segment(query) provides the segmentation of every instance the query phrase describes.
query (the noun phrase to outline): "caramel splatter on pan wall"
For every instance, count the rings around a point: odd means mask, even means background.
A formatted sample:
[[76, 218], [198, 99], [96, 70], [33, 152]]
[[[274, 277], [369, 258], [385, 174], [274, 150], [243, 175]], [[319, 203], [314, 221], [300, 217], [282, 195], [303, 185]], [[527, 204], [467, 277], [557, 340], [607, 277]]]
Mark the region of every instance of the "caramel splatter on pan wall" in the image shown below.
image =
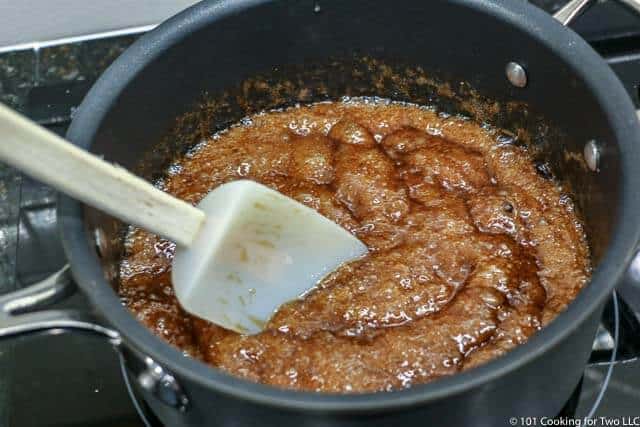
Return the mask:
[[[396, 58], [378, 58], [356, 56], [349, 58], [336, 58], [320, 63], [287, 64], [243, 81], [221, 93], [205, 94], [177, 119], [162, 141], [158, 141], [140, 162], [136, 172], [147, 179], [157, 181], [163, 178], [169, 166], [191, 148], [246, 117], [265, 111], [286, 108], [299, 104], [307, 104], [352, 97], [379, 97], [431, 107], [440, 114], [467, 117], [484, 126], [500, 130], [502, 139], [527, 148], [533, 159], [574, 195], [577, 210], [592, 204], [591, 198], [599, 192], [592, 188], [593, 182], [583, 179], [587, 170], [582, 157], [582, 144], [573, 151], [563, 147], [577, 147], [561, 126], [523, 103], [510, 99], [498, 101], [478, 92], [467, 82], [454, 80], [453, 76], [444, 75], [404, 63]], [[590, 241], [593, 258], [599, 259], [606, 244], [606, 237], [592, 234], [588, 220], [585, 225]], [[108, 268], [115, 256], [110, 256], [105, 264]], [[111, 252], [121, 253], [117, 244]]]

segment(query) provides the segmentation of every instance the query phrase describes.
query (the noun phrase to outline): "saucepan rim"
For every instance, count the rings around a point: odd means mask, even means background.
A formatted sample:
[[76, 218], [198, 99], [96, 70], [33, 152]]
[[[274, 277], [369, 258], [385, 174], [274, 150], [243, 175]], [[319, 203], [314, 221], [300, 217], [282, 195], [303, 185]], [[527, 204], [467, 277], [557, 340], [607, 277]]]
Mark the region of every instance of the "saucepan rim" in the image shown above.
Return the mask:
[[[634, 165], [640, 164], [640, 152], [633, 142], [640, 140], [640, 130], [633, 106], [622, 85], [599, 55], [581, 38], [532, 5], [508, 0], [449, 0], [453, 3], [473, 9], [504, 21], [550, 47], [575, 70], [583, 70], [581, 75], [600, 104], [615, 132], [621, 158], [621, 188], [616, 226], [608, 248], [588, 285], [557, 319], [514, 350], [477, 368], [403, 391], [355, 395], [324, 394], [283, 390], [239, 379], [186, 356], [155, 336], [126, 310], [106, 280], [98, 259], [91, 247], [82, 203], [60, 194], [58, 216], [63, 242], [75, 279], [92, 304], [121, 334], [126, 344], [151, 357], [176, 375], [230, 396], [264, 405], [290, 409], [339, 413], [374, 412], [401, 408], [431, 401], [467, 391], [514, 371], [556, 346], [598, 309], [621, 278], [630, 262], [640, 235], [634, 216], [640, 209], [640, 200], [634, 190], [640, 175], [633, 172]], [[124, 88], [150, 62], [191, 33], [218, 20], [270, 1], [268, 0], [238, 0], [234, 1], [204, 1], [175, 16], [143, 36], [115, 61], [91, 89], [76, 113], [68, 134], [69, 139], [80, 146], [88, 149], [101, 122]], [[562, 52], [566, 46], [571, 46], [571, 52]]]

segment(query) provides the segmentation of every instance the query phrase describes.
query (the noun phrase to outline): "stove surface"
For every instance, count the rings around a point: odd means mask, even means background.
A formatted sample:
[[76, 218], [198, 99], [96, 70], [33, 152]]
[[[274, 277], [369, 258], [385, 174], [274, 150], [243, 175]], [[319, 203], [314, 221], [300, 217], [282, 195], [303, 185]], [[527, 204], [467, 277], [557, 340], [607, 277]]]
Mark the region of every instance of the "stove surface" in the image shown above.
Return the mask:
[[[98, 338], [78, 334], [40, 335], [0, 342], [0, 426], [124, 426], [143, 426], [123, 382], [117, 357], [110, 345]], [[20, 51], [0, 55], [0, 100], [23, 112], [39, 123], [60, 134], [64, 134], [73, 111], [98, 75], [134, 40], [135, 35], [46, 48], [36, 51]], [[60, 268], [66, 261], [57, 235], [55, 215], [55, 193], [50, 189], [0, 164], [0, 294], [30, 285]], [[640, 79], [640, 19], [610, 0], [598, 5], [576, 21], [574, 28], [589, 41], [606, 59], [624, 83], [636, 105], [640, 105], [638, 86]], [[611, 379], [596, 416], [640, 416], [640, 361], [615, 365]], [[596, 366], [586, 368], [581, 390], [576, 393], [574, 401], [568, 403], [567, 413], [582, 417], [589, 412], [602, 388], [608, 366]], [[80, 294], [57, 306], [61, 308], [83, 308], [88, 304]], [[537, 0], [532, 2], [550, 11], [556, 10], [567, 2], [559, 0]], [[599, 337], [600, 343], [609, 344], [612, 338], [604, 331]]]

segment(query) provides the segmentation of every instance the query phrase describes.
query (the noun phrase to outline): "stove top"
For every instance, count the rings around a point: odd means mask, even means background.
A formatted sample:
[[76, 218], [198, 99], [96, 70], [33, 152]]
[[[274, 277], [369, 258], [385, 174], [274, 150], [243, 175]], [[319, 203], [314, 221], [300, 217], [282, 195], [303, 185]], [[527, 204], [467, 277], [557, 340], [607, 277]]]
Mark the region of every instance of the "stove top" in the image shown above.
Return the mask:
[[[105, 341], [93, 337], [71, 334], [54, 336], [44, 334], [11, 341], [0, 341], [0, 426], [144, 426], [136, 407], [132, 401], [122, 377], [117, 355]], [[74, 109], [97, 77], [137, 36], [126, 36], [45, 48], [38, 51], [20, 51], [0, 54], [0, 101], [22, 111], [37, 122], [62, 135], [66, 130]], [[0, 294], [30, 285], [60, 268], [66, 262], [56, 230], [55, 193], [51, 189], [0, 164]], [[640, 19], [611, 0], [600, 3], [576, 21], [573, 27], [601, 53], [621, 79], [635, 103], [640, 107], [638, 88], [640, 81]], [[596, 412], [597, 416], [636, 416], [640, 414], [640, 361], [615, 365], [604, 396]], [[563, 411], [562, 415], [583, 417], [591, 411], [602, 390], [609, 368], [606, 364], [586, 368], [583, 380]], [[558, 0], [537, 0], [532, 2], [552, 13], [567, 2]], [[593, 345], [597, 348], [609, 348], [614, 339], [603, 329]], [[62, 303], [61, 307], [86, 307], [87, 303], [80, 294]], [[621, 336], [620, 342], [623, 353], [630, 337]], [[610, 312], [603, 323], [612, 323]], [[150, 417], [152, 425], [158, 424]]]

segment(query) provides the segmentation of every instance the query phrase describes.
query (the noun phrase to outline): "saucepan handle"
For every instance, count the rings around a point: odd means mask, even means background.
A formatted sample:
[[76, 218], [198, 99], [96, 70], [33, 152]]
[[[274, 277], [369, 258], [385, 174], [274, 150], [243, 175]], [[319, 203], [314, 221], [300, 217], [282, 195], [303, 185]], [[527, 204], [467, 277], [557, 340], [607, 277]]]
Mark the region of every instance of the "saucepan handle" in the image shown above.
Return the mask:
[[[596, 3], [596, 0], [571, 0], [563, 7], [552, 16], [561, 23], [566, 26], [572, 23], [574, 19], [579, 16], [591, 6]], [[622, 4], [634, 11], [640, 14], [640, 0], [617, 0]]]
[[0, 297], [0, 338], [18, 336], [38, 332], [56, 330], [77, 330], [99, 335], [105, 337], [114, 345], [120, 344], [120, 336], [118, 332], [99, 324], [94, 316], [89, 311], [69, 310], [41, 310], [49, 305], [61, 300], [76, 292], [76, 285], [71, 275], [69, 266], [67, 265], [41, 282], [27, 288]]

